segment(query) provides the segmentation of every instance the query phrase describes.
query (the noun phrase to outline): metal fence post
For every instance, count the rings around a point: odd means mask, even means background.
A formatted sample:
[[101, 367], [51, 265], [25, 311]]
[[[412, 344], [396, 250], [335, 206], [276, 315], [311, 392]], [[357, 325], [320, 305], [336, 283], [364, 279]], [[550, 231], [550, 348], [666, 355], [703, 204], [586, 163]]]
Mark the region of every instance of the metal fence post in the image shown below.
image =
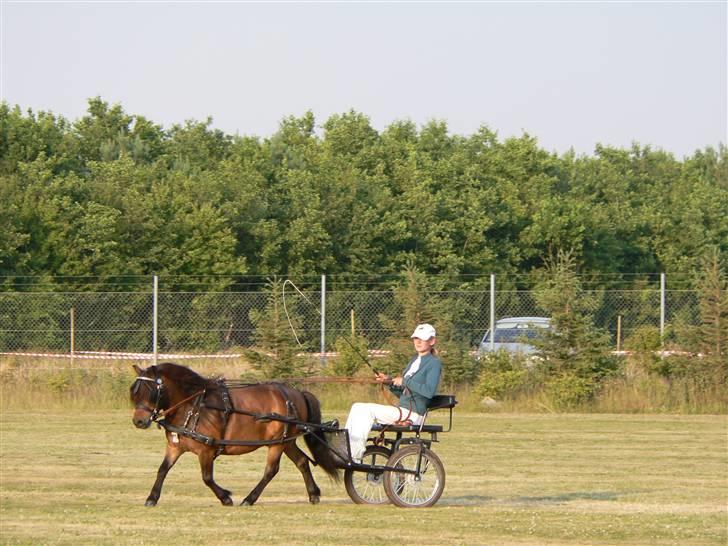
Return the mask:
[[158, 361], [158, 276], [154, 274], [153, 279], [153, 363], [156, 365]]
[[665, 326], [666, 306], [665, 302], [666, 300], [666, 292], [665, 288], [666, 284], [665, 274], [664, 272], [660, 274], [660, 329], [661, 345], [664, 345]]
[[322, 366], [325, 366], [326, 362], [325, 352], [326, 348], [325, 329], [326, 317], [326, 275], [322, 273], [321, 280], [321, 319], [320, 328], [321, 334], [320, 342], [321, 362]]
[[490, 277], [490, 349], [493, 353], [495, 349], [495, 274], [491, 274]]
[[75, 308], [71, 306], [70, 315], [70, 356], [72, 365], [74, 364], [75, 346]]

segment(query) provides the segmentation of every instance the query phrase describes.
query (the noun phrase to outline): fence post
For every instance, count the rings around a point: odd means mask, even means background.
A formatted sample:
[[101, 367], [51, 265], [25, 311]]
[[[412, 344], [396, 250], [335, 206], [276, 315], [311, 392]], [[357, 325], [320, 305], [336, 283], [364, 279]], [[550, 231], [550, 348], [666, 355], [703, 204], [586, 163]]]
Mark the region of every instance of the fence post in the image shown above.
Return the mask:
[[490, 277], [490, 351], [494, 353], [495, 347], [495, 274], [491, 274]]
[[665, 322], [666, 310], [666, 306], [665, 302], [666, 298], [666, 292], [665, 288], [666, 284], [665, 274], [664, 272], [660, 274], [660, 327], [661, 347], [664, 348]]
[[621, 352], [621, 322], [622, 316], [618, 314], [617, 319], [617, 338], [616, 342], [617, 342], [616, 348], [617, 352]]
[[74, 362], [75, 350], [75, 308], [71, 306], [70, 313], [70, 353], [71, 365], [73, 366]]
[[158, 276], [154, 274], [153, 279], [153, 363], [156, 365], [158, 361]]
[[322, 273], [321, 278], [321, 321], [320, 326], [321, 336], [320, 343], [321, 361], [322, 367], [326, 365], [325, 349], [326, 345], [325, 333], [326, 301], [326, 275]]

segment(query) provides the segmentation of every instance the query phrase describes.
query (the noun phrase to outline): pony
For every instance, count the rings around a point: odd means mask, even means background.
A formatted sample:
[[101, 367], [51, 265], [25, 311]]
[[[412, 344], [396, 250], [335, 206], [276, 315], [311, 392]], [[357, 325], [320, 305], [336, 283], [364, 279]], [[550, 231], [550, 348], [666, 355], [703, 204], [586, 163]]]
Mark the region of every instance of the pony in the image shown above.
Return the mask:
[[[310, 503], [315, 504], [320, 501], [320, 490], [313, 478], [309, 462], [319, 466], [335, 481], [339, 482], [339, 462], [327, 443], [323, 433], [327, 425], [321, 423], [320, 403], [312, 393], [299, 390], [287, 384], [275, 382], [259, 383], [245, 383], [206, 378], [186, 367], [173, 363], [162, 363], [144, 369], [134, 365], [137, 376], [130, 387], [130, 399], [134, 407], [132, 422], [137, 428], [146, 429], [154, 422], [166, 430], [167, 445], [164, 458], [158, 469], [156, 480], [144, 504], [155, 507], [159, 499], [164, 481], [168, 473], [182, 454], [192, 452], [198, 456], [203, 481], [213, 492], [223, 505], [232, 505], [231, 492], [219, 486], [213, 478], [214, 460], [221, 455], [242, 455], [263, 447], [268, 449], [263, 477], [244, 499], [240, 505], [253, 505], [266, 486], [278, 474], [281, 456], [285, 454], [302, 474]], [[295, 443], [302, 435], [313, 458], [309, 458]]]

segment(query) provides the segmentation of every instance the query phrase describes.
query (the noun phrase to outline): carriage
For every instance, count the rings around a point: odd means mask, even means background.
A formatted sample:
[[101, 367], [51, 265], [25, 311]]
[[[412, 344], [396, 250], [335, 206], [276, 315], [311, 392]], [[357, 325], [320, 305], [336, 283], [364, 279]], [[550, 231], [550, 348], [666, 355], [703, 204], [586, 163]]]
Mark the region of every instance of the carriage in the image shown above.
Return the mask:
[[[421, 425], [385, 425], [375, 424], [371, 431], [378, 434], [369, 438], [361, 463], [352, 461], [348, 449], [348, 432], [344, 429], [334, 429], [332, 433], [341, 435], [346, 439], [339, 444], [345, 446], [348, 458], [344, 474], [345, 488], [352, 501], [359, 504], [383, 504], [389, 502], [401, 507], [426, 507], [434, 505], [439, 499], [445, 487], [445, 471], [442, 462], [432, 449], [432, 444], [438, 441], [438, 433], [449, 432], [452, 428], [453, 409], [457, 403], [455, 396], [439, 394], [431, 399]], [[427, 424], [429, 413], [439, 409], [449, 409], [449, 421], [446, 429], [441, 424]]]
[[[252, 505], [278, 471], [281, 456], [285, 454], [302, 473], [311, 504], [320, 502], [320, 491], [313, 478], [309, 463], [320, 466], [329, 476], [338, 480], [343, 469], [346, 492], [354, 502], [360, 504], [382, 504], [389, 502], [401, 507], [425, 507], [435, 505], [444, 490], [445, 472], [442, 462], [432, 449], [432, 444], [438, 441], [438, 434], [452, 430], [453, 407], [458, 403], [453, 395], [437, 395], [432, 398], [420, 424], [375, 425], [361, 461], [353, 461], [349, 452], [348, 431], [339, 427], [337, 422], [321, 423], [320, 403], [313, 394], [284, 383], [246, 383], [204, 378], [185, 367], [170, 362], [142, 369], [135, 366], [137, 376], [130, 388], [130, 398], [135, 407], [132, 422], [139, 428], [148, 428], [153, 422], [165, 430], [168, 442], [164, 458], [157, 472], [157, 478], [146, 501], [147, 506], [156, 506], [166, 476], [179, 457], [187, 451], [197, 454], [204, 482], [224, 505], [232, 505], [231, 492], [220, 487], [213, 479], [214, 460], [221, 455], [241, 455], [265, 446], [269, 450], [263, 477], [240, 504]], [[427, 423], [430, 412], [449, 408], [449, 426]], [[295, 443], [300, 436], [304, 439], [312, 456], [308, 456]]]

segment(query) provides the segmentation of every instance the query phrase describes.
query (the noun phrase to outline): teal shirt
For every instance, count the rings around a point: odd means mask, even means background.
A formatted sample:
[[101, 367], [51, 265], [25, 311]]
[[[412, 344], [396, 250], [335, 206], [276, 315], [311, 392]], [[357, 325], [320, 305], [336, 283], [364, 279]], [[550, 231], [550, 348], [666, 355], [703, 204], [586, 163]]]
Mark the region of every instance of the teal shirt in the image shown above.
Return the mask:
[[[419, 369], [411, 376], [403, 379], [403, 387], [390, 386], [390, 391], [399, 397], [399, 406], [404, 409], [411, 410], [420, 415], [424, 415], [428, 404], [431, 398], [436, 394], [442, 371], [442, 363], [439, 358], [431, 354], [422, 357]], [[405, 372], [410, 364], [417, 358], [416, 354], [409, 362]]]

